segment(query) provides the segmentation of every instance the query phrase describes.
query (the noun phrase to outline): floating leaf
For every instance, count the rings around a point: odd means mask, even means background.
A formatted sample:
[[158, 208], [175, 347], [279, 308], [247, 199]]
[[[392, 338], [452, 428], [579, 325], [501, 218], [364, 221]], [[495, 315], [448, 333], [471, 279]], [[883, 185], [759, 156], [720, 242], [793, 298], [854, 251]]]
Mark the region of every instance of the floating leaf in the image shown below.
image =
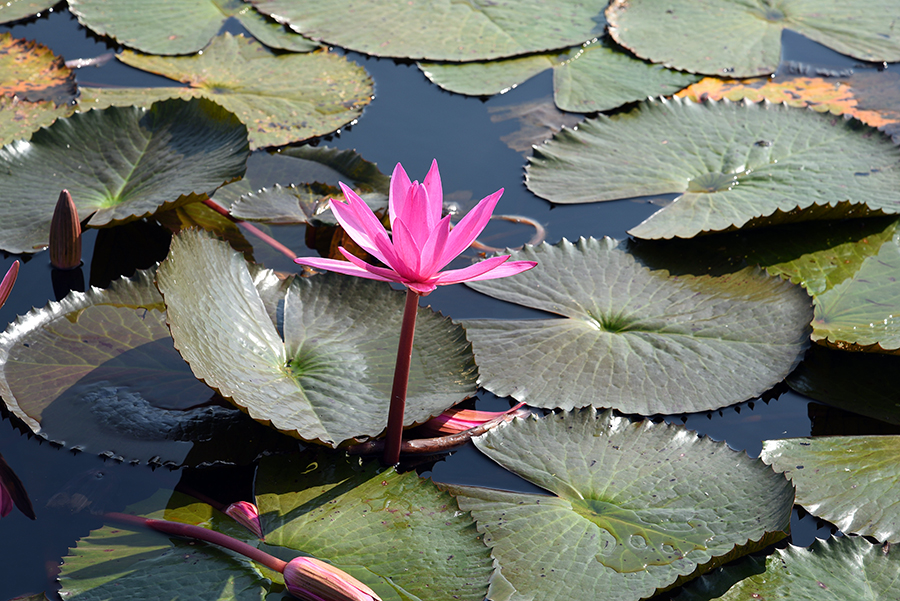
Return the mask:
[[753, 398], [782, 380], [798, 363], [808, 343], [810, 302], [803, 290], [750, 268], [722, 277], [669, 276], [667, 271], [650, 271], [609, 239], [580, 239], [576, 245], [564, 240], [556, 246], [544, 244], [511, 253], [515, 260], [536, 260], [539, 266], [514, 278], [468, 284], [474, 289], [499, 299], [556, 314], [559, 318], [524, 320], [466, 320], [467, 335], [473, 344], [483, 386], [499, 396], [510, 396], [538, 407], [570, 409], [590, 405], [646, 415], [706, 411]]
[[639, 196], [678, 193], [678, 198], [629, 232], [640, 238], [691, 237], [701, 232], [818, 218], [838, 218], [861, 206], [862, 211], [900, 212], [900, 205], [895, 192], [900, 186], [900, 173], [892, 167], [900, 158], [900, 150], [884, 135], [856, 121], [773, 104], [692, 103], [683, 99], [647, 101], [630, 113], [585, 120], [575, 132], [566, 130], [536, 150], [527, 169], [526, 184], [533, 192], [556, 203], [583, 203]]
[[356, 119], [370, 100], [373, 90], [371, 80], [363, 68], [334, 53], [322, 51], [303, 54], [276, 54], [256, 41], [227, 33], [214, 38], [201, 54], [188, 57], [161, 57], [125, 51], [116, 57], [128, 65], [183, 82], [191, 87], [104, 89], [82, 87], [81, 106], [102, 108], [109, 105], [145, 104], [161, 97], [202, 97], [210, 99], [234, 113], [247, 126], [251, 148], [282, 145], [329, 133]]
[[669, 5], [650, 0], [614, 0], [606, 12], [611, 37], [641, 57], [677, 69], [700, 73], [738, 77], [750, 77], [774, 72], [780, 60], [782, 30], [790, 29], [839, 52], [865, 61], [892, 62], [900, 61], [900, 39], [893, 29], [893, 20], [884, 16], [894, 14], [897, 8], [895, 0], [875, 0], [867, 4], [864, 11], [842, 0], [784, 0], [774, 4], [768, 1], [707, 0]]
[[840, 348], [846, 348], [850, 345], [861, 347], [879, 346], [870, 350], [884, 350], [896, 352], [900, 349], [900, 283], [900, 243], [893, 241], [882, 245], [877, 255], [866, 258], [853, 276], [816, 297], [813, 340], [833, 344]]
[[43, 127], [49, 126], [59, 118], [70, 116], [75, 109], [67, 104], [58, 105], [52, 101], [27, 102], [14, 97], [0, 97], [0, 145], [5, 145], [19, 139], [29, 139], [31, 134]]
[[[169, 323], [176, 345], [196, 375], [258, 419], [303, 438], [335, 445], [354, 437], [379, 435], [385, 427], [404, 295], [380, 283], [350, 277], [327, 275], [293, 280], [283, 298], [283, 322], [277, 328], [264, 307], [242, 256], [197, 230], [189, 230], [174, 238], [169, 256], [159, 269], [158, 284], [165, 297]], [[471, 348], [461, 327], [425, 308], [420, 308], [404, 423], [411, 425], [423, 422], [474, 393], [476, 374]]]
[[842, 532], [871, 536], [881, 542], [900, 542], [900, 505], [896, 502], [900, 492], [900, 466], [896, 460], [900, 451], [900, 436], [849, 436], [788, 439], [764, 441], [760, 458], [791, 480], [796, 488], [796, 503], [804, 507], [809, 513], [835, 524]]
[[[793, 601], [889, 600], [896, 595], [897, 582], [900, 577], [900, 550], [871, 544], [862, 537], [846, 536], [827, 540], [816, 540], [810, 548], [790, 546], [786, 549], [778, 549], [766, 559], [764, 572], [749, 566], [742, 568], [753, 573], [730, 588], [726, 593], [713, 598], [723, 601], [743, 601], [753, 599], [789, 599]], [[712, 598], [701, 594], [677, 597], [678, 601], [705, 601]], [[714, 577], [726, 579], [728, 584], [735, 579], [727, 568]], [[714, 582], [705, 582], [700, 587], [717, 591]], [[693, 582], [685, 588], [694, 589]], [[712, 576], [703, 579], [713, 580]]]
[[270, 23], [251, 6], [239, 0], [155, 0], [151, 2], [136, 0], [121, 0], [112, 3], [101, 0], [70, 0], [69, 7], [81, 24], [99, 34], [111, 37], [124, 45], [147, 53], [163, 55], [192, 54], [204, 48], [219, 31], [229, 17], [234, 17], [263, 43], [279, 48], [303, 52], [316, 48], [317, 44], [284, 30], [277, 23]]
[[0, 95], [14, 96], [27, 101], [51, 100], [61, 106], [75, 99], [77, 92], [74, 73], [66, 67], [62, 58], [57, 56], [47, 47], [34, 41], [13, 38], [10, 32], [0, 33]]
[[153, 272], [139, 272], [134, 280], [119, 280], [108, 290], [93, 289], [86, 294], [72, 293], [61, 302], [52, 302], [17, 319], [0, 337], [0, 392], [9, 410], [41, 436], [75, 448], [127, 460], [177, 466], [184, 463], [252, 461], [262, 452], [284, 442], [233, 408], [209, 404], [215, 392], [195, 379], [175, 349], [165, 323], [162, 299], [153, 284]]
[[456, 500], [413, 472], [402, 474], [380, 468], [373, 461], [362, 465], [352, 459], [336, 458], [332, 455], [307, 453], [289, 458], [266, 459], [262, 462], [255, 488], [265, 536], [271, 552], [282, 547], [280, 557], [293, 557], [297, 551], [332, 562], [369, 586], [385, 601], [420, 599], [434, 601], [458, 599], [480, 601], [484, 598], [492, 568], [491, 556], [476, 532], [471, 515], [459, 511]]
[[0, 150], [0, 247], [12, 253], [34, 252], [48, 244], [50, 222], [60, 189], [70, 190], [81, 217], [91, 226], [99, 227], [133, 220], [166, 208], [193, 201], [192, 193], [205, 193], [243, 175], [247, 153], [246, 130], [234, 116], [208, 100], [196, 99], [189, 101], [173, 100], [155, 104], [150, 109], [116, 108], [73, 115], [33, 134], [31, 140], [14, 142]]
[[554, 69], [554, 96], [557, 107], [566, 111], [586, 113], [609, 110], [630, 102], [656, 96], [671, 94], [698, 80], [697, 76], [674, 71], [636, 59], [610, 46], [605, 37], [598, 41], [573, 48], [564, 53], [549, 53], [489, 62], [456, 64], [448, 63], [419, 63], [420, 68], [430, 80], [445, 89], [459, 93], [473, 95], [491, 95], [503, 92], [549, 68]]
[[454, 61], [484, 60], [563, 48], [600, 35], [605, 25], [603, 13], [607, 0], [553, 0], [541, 2], [530, 0], [511, 3], [462, 3], [445, 0], [425, 3], [397, 3], [390, 0], [340, 0], [324, 4], [315, 0], [250, 0], [255, 7], [309, 38], [375, 56]]
[[58, 4], [58, 0], [5, 0], [7, 1], [0, 5], [0, 23], [7, 23], [33, 16], [41, 12]]
[[[888, 110], [865, 110], [860, 108], [856, 89], [843, 81], [823, 78], [796, 77], [781, 79], [765, 77], [743, 80], [725, 80], [717, 78], [707, 78], [680, 91], [675, 95], [696, 102], [708, 99], [715, 100], [727, 99], [733, 101], [748, 100], [755, 102], [766, 100], [775, 103], [783, 103], [795, 107], [810, 107], [819, 112], [850, 115], [871, 126], [881, 128], [887, 125], [900, 122], [900, 112]], [[853, 76], [848, 80], [853, 83]]]
[[550, 496], [456, 486], [448, 487], [465, 510], [471, 511], [504, 577], [517, 591], [512, 600], [539, 598], [543, 600], [601, 598], [611, 601], [645, 598], [785, 536], [793, 500], [792, 486], [779, 474], [775, 474], [761, 462], [677, 426], [656, 425], [648, 421], [633, 423], [608, 411], [601, 414], [589, 409], [571, 413], [550, 414], [542, 419], [518, 419], [475, 439], [476, 447], [500, 465], [554, 494]]

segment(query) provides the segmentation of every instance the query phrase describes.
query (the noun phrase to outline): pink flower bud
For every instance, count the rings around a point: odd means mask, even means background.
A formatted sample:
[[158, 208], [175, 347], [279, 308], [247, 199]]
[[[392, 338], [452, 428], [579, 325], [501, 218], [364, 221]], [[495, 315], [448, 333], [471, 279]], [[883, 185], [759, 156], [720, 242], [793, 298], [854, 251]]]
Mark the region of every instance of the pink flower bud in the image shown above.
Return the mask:
[[241, 501], [230, 504], [223, 512], [244, 526], [260, 539], [264, 539], [259, 514], [259, 510], [255, 504], [245, 501]]
[[17, 278], [20, 264], [16, 259], [0, 283], [0, 308], [4, 305], [9, 296]]
[[82, 243], [81, 239], [82, 235], [77, 209], [69, 192], [64, 189], [60, 194], [51, 223], [49, 238], [49, 244], [50, 260], [53, 267], [64, 270], [73, 269], [81, 265]]
[[14, 506], [14, 502], [12, 497], [1, 481], [0, 483], [0, 517], [6, 517], [12, 510]]
[[317, 559], [310, 557], [297, 557], [288, 563], [283, 572], [284, 579], [289, 592], [294, 596], [307, 601], [382, 601], [375, 592], [365, 585], [345, 572]]

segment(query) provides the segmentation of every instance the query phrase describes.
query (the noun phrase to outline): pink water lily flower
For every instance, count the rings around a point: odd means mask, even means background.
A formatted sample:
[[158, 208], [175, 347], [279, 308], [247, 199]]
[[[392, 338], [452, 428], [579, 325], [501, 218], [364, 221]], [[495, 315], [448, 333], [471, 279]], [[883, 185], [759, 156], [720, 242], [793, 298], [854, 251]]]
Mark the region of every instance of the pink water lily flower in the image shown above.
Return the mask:
[[295, 263], [370, 279], [401, 283], [420, 295], [427, 295], [441, 285], [506, 277], [531, 269], [537, 263], [529, 261], [507, 261], [509, 255], [493, 257], [461, 269], [442, 271], [450, 262], [468, 248], [486, 226], [503, 192], [503, 188], [481, 200], [456, 226], [452, 226], [449, 215], [442, 218], [442, 188], [437, 164], [435, 160], [423, 182], [411, 181], [399, 162], [392, 173], [389, 196], [390, 236], [374, 213], [359, 196], [344, 184], [340, 183], [346, 202], [330, 201], [331, 208], [341, 226], [360, 247], [388, 267], [372, 266], [342, 248], [338, 248], [348, 261], [323, 258], [296, 258]]

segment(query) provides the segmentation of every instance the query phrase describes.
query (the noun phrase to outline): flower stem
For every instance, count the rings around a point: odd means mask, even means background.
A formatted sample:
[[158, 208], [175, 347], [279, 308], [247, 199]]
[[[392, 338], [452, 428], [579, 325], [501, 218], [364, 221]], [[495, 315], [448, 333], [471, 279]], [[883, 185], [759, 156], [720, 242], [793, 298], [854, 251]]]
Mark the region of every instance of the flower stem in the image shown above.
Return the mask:
[[227, 218], [234, 223], [245, 228], [249, 232], [279, 252], [280, 252], [292, 260], [298, 256], [291, 250], [252, 224], [233, 217], [229, 211], [211, 199], [202, 201], [205, 205]]
[[405, 406], [419, 297], [421, 295], [408, 287], [403, 316], [392, 388], [384, 450], [382, 462], [386, 465], [396, 465], [399, 461]]
[[226, 535], [203, 527], [164, 520], [146, 518], [122, 513], [111, 512], [104, 515], [112, 520], [129, 524], [146, 527], [168, 534], [202, 540], [231, 550], [246, 556], [252, 560], [280, 573], [283, 572], [287, 563], [255, 547]]

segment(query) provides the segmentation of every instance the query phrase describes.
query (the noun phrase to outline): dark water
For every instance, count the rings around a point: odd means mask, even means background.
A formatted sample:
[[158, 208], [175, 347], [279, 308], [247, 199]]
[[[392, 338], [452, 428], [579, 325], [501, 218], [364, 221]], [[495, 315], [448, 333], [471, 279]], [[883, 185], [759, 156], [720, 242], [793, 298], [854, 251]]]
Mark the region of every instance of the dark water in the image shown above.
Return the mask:
[[[365, 67], [375, 81], [375, 99], [356, 124], [319, 142], [342, 149], [354, 149], [388, 174], [399, 160], [414, 179], [422, 179], [434, 157], [440, 162], [444, 191], [467, 208], [502, 186], [506, 190], [497, 212], [529, 216], [547, 226], [547, 241], [606, 235], [619, 238], [658, 208], [646, 202], [626, 201], [555, 207], [531, 194], [522, 183], [526, 157], [500, 140], [519, 128], [517, 120], [491, 120], [506, 107], [549, 98], [552, 93], [551, 74], [547, 71], [506, 94], [483, 100], [450, 94], [429, 83], [415, 66], [349, 53], [350, 58]], [[33, 501], [38, 517], [33, 523], [17, 511], [0, 521], [0, 565], [4, 566], [0, 584], [0, 599], [44, 591], [54, 595], [57, 565], [79, 538], [102, 523], [91, 511], [117, 510], [147, 497], [160, 488], [171, 489], [181, 481], [228, 502], [248, 497], [252, 469], [169, 470], [104, 460], [92, 454], [71, 452], [35, 438], [7, 417], [0, 424], [0, 452], [21, 477]], [[766, 400], [752, 401], [716, 412], [666, 418], [757, 457], [764, 439], [810, 435], [813, 424], [812, 416], [827, 410], [797, 394], [779, 388]], [[94, 57], [116, 47], [82, 30], [72, 16], [60, 11], [9, 29], [15, 36], [36, 39], [67, 59]], [[527, 485], [489, 462], [469, 446], [423, 473], [439, 481], [527, 489]], [[0, 323], [6, 323], [53, 298], [47, 254], [27, 257], [11, 300], [0, 312]], [[498, 316], [519, 317], [528, 311], [480, 296], [463, 286], [442, 287], [425, 300], [436, 309], [457, 318]], [[838, 71], [859, 66], [855, 62], [788, 31], [782, 70], [797, 68], [797, 63]], [[78, 82], [96, 85], [166, 85], [165, 79], [134, 70], [113, 60], [103, 67], [79, 70]], [[528, 227], [492, 223], [485, 235], [495, 246], [519, 246], [533, 234]], [[794, 544], [808, 546], [815, 536], [828, 537], [831, 527], [795, 513], [792, 522]], [[272, 268], [293, 271], [291, 261], [258, 245], [257, 258]], [[296, 228], [273, 228], [273, 235], [300, 252], [304, 234]], [[84, 241], [85, 277], [91, 278], [90, 260], [97, 234], [89, 231]], [[505, 409], [509, 404], [484, 393], [478, 402], [481, 409]], [[82, 493], [92, 504], [76, 513], [62, 501]], [[4, 272], [16, 257], [5, 257], [0, 265]], [[225, 28], [238, 33], [241, 27], [228, 23]]]

